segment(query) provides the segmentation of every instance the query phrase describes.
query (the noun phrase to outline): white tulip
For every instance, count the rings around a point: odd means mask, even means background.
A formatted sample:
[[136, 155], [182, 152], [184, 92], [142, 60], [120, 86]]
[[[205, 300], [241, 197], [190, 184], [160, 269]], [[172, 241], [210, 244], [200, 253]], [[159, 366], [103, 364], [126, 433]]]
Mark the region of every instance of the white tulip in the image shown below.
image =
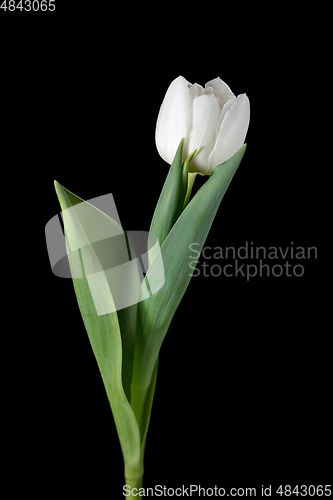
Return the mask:
[[192, 85], [180, 75], [169, 86], [161, 106], [157, 120], [155, 140], [158, 152], [164, 160], [171, 164], [181, 139], [184, 138], [183, 159], [196, 149], [201, 148], [189, 165], [189, 172], [208, 176], [216, 166], [224, 162], [234, 155], [244, 143], [249, 124], [250, 112], [249, 98], [245, 94], [241, 94], [236, 98], [230, 88], [219, 77], [205, 84], [205, 88], [197, 84]]

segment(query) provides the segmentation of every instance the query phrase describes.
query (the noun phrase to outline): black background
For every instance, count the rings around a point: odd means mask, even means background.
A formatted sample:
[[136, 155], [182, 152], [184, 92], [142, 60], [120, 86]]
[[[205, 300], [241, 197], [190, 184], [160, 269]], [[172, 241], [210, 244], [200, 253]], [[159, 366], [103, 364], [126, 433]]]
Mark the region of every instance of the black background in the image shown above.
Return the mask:
[[[225, 196], [206, 242], [210, 247], [243, 246], [247, 240], [255, 246], [316, 246], [319, 258], [299, 262], [306, 268], [303, 276], [286, 278], [202, 277], [193, 278], [170, 327], [160, 355], [159, 372], [146, 450], [145, 486], [165, 485], [173, 488], [195, 484], [207, 487], [259, 487], [263, 485], [327, 484], [329, 480], [326, 452], [329, 446], [329, 404], [328, 331], [324, 318], [324, 267], [321, 263], [321, 236], [318, 221], [321, 209], [316, 170], [316, 157], [310, 141], [308, 121], [311, 96], [317, 92], [308, 83], [309, 74], [315, 70], [309, 47], [293, 34], [294, 21], [275, 12], [211, 6], [114, 6], [108, 8], [83, 1], [69, 6], [56, 0], [56, 12], [0, 12], [2, 31], [2, 72], [1, 93], [6, 166], [22, 193], [20, 200], [33, 217], [33, 250], [37, 275], [29, 298], [40, 316], [29, 344], [31, 387], [26, 417], [28, 430], [31, 417], [34, 426], [32, 443], [39, 475], [30, 479], [36, 492], [46, 479], [48, 491], [78, 495], [86, 493], [96, 498], [114, 493], [120, 499], [123, 477], [122, 456], [109, 405], [77, 306], [71, 281], [53, 276], [45, 246], [44, 225], [60, 210], [53, 184], [54, 179], [85, 200], [112, 192], [123, 226], [129, 230], [147, 230], [168, 168], [155, 149], [154, 136], [158, 108], [171, 81], [179, 75], [202, 85], [220, 75], [236, 94], [247, 92], [252, 107], [246, 154]], [[205, 180], [198, 178], [194, 190]]]

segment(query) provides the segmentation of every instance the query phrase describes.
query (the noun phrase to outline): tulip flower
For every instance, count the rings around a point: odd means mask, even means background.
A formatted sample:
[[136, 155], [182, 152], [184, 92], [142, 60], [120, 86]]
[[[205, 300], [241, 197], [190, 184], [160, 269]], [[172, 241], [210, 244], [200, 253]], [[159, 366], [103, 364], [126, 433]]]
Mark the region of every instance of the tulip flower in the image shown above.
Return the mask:
[[169, 86], [161, 106], [157, 120], [155, 137], [157, 149], [161, 157], [171, 165], [180, 141], [184, 137], [183, 159], [187, 157], [190, 153], [200, 147], [199, 151], [190, 162], [188, 172], [203, 175], [209, 175], [216, 166], [226, 161], [236, 153], [244, 143], [249, 124], [250, 112], [249, 100], [245, 93], [236, 97], [227, 84], [219, 78], [212, 80], [205, 84], [205, 88], [198, 84], [193, 85], [180, 75]]
[[[160, 109], [156, 127], [156, 143], [160, 155], [171, 164], [154, 211], [148, 235], [147, 245], [134, 246], [130, 232], [125, 232], [118, 222], [92, 204], [88, 203], [55, 181], [55, 188], [63, 213], [65, 239], [62, 243], [66, 248], [78, 304], [89, 339], [100, 370], [118, 434], [124, 461], [125, 483], [122, 494], [129, 498], [141, 497], [145, 448], [157, 377], [159, 353], [173, 318], [192, 277], [192, 244], [196, 244], [196, 252], [201, 252], [222, 199], [245, 153], [246, 145], [243, 146], [249, 123], [249, 101], [245, 93], [236, 97], [225, 83], [218, 78], [207, 83], [205, 89], [197, 84], [189, 84], [182, 76], [171, 83]], [[197, 174], [204, 175], [210, 174], [215, 171], [200, 187], [189, 202], [193, 181]], [[204, 373], [205, 359], [198, 350], [197, 356], [203, 384], [214, 384], [208, 372]], [[156, 199], [156, 185], [146, 188], [145, 197]], [[212, 307], [207, 324], [219, 313]], [[145, 153], [141, 164], [147, 169], [149, 155]], [[149, 258], [143, 274], [141, 267], [142, 257]], [[126, 196], [126, 185], [124, 183], [116, 188]], [[184, 354], [183, 371], [191, 369]], [[225, 215], [225, 220], [233, 215], [230, 209]], [[163, 452], [159, 461], [163, 465]], [[195, 336], [190, 335], [189, 345]], [[125, 154], [123, 159], [131, 164]], [[183, 444], [178, 443], [179, 453]], [[111, 477], [117, 473], [111, 470]]]

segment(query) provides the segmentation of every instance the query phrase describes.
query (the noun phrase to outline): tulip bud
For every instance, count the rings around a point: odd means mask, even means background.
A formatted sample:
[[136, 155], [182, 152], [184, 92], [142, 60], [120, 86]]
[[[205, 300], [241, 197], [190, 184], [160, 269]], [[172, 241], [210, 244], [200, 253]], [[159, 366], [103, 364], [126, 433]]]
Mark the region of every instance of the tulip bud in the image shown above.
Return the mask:
[[249, 98], [245, 94], [241, 94], [236, 98], [228, 85], [218, 78], [206, 83], [204, 88], [197, 84], [192, 85], [180, 75], [169, 86], [161, 106], [157, 120], [155, 137], [157, 149], [161, 157], [171, 165], [180, 141], [184, 137], [183, 158], [187, 157], [190, 153], [200, 147], [199, 151], [189, 164], [189, 173], [198, 173], [202, 175], [209, 175], [216, 166], [226, 161], [238, 151], [244, 143], [249, 124], [250, 112]]

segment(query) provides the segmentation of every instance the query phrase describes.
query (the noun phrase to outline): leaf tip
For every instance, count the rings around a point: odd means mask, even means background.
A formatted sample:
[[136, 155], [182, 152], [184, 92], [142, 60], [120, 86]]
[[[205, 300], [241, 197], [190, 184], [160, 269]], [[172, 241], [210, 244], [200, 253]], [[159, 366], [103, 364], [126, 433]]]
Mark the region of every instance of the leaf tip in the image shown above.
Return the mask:
[[59, 188], [63, 187], [55, 180], [54, 181], [54, 186], [57, 194], [62, 190]]

